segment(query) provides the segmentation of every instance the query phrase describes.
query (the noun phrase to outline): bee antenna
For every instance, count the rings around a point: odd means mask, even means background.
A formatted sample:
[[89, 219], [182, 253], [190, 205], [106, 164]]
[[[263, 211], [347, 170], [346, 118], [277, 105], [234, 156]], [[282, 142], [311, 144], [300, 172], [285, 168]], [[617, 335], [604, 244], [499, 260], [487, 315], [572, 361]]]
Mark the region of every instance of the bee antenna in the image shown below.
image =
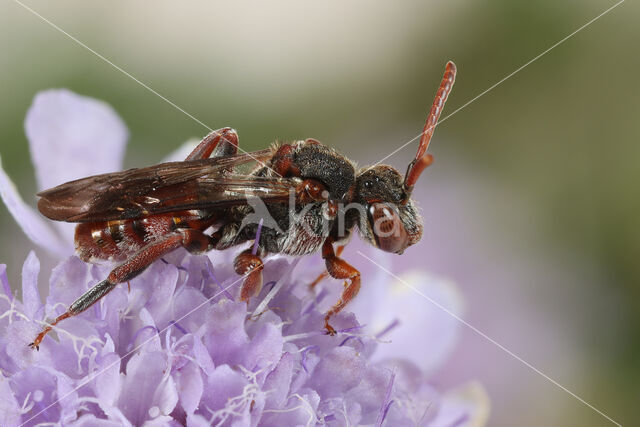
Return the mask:
[[426, 153], [435, 128], [449, 94], [454, 84], [457, 70], [455, 64], [450, 60], [446, 65], [445, 71], [428, 116], [421, 136], [417, 153], [414, 159], [409, 165], [405, 177], [403, 185], [407, 201], [412, 191], [414, 186], [423, 170], [433, 162], [433, 155]]

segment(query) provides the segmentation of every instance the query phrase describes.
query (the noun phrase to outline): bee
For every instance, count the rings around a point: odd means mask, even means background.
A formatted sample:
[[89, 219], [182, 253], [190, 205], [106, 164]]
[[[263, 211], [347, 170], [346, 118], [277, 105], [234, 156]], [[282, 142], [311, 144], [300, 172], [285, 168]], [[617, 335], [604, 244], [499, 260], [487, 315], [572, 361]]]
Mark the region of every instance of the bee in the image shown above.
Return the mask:
[[[76, 223], [75, 246], [78, 256], [85, 262], [108, 260], [120, 262], [107, 277], [73, 302], [66, 311], [40, 332], [30, 346], [37, 349], [48, 332], [59, 322], [83, 312], [110, 292], [117, 285], [131, 280], [164, 255], [181, 247], [194, 254], [226, 249], [253, 241], [253, 247], [239, 253], [233, 262], [236, 273], [244, 276], [239, 299], [247, 302], [259, 293], [262, 286], [263, 259], [267, 254], [306, 255], [321, 251], [328, 276], [346, 281], [341, 297], [325, 314], [324, 325], [327, 334], [333, 335], [337, 332], [328, 322], [357, 295], [361, 285], [361, 273], [339, 256], [356, 227], [364, 241], [384, 251], [399, 254], [420, 240], [423, 232], [422, 220], [410, 195], [421, 173], [433, 160], [427, 149], [442, 110], [455, 80], [456, 68], [453, 62], [448, 62], [423, 130], [415, 158], [411, 161], [404, 176], [391, 166], [377, 165], [356, 169], [355, 163], [314, 139], [278, 144], [260, 151], [238, 154], [238, 134], [229, 127], [213, 131], [202, 140], [184, 161], [164, 163], [154, 166], [98, 175], [69, 182], [39, 193], [38, 210], [52, 220]], [[250, 173], [241, 173], [238, 168], [255, 161], [259, 162]]]

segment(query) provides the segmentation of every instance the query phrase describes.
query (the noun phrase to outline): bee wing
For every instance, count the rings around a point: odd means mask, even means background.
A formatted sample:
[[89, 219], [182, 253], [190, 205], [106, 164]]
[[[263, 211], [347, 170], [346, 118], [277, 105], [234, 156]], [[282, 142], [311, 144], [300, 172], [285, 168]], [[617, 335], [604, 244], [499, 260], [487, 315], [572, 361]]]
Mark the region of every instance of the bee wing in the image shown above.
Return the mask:
[[43, 215], [54, 220], [70, 222], [88, 222], [139, 218], [147, 215], [194, 209], [203, 209], [246, 204], [249, 197], [260, 197], [266, 201], [288, 200], [290, 188], [295, 187], [295, 180], [275, 177], [260, 177], [229, 173], [230, 168], [259, 159], [267, 159], [272, 153], [270, 149], [229, 157], [165, 163], [149, 167], [93, 176], [69, 182], [39, 193], [38, 208]]

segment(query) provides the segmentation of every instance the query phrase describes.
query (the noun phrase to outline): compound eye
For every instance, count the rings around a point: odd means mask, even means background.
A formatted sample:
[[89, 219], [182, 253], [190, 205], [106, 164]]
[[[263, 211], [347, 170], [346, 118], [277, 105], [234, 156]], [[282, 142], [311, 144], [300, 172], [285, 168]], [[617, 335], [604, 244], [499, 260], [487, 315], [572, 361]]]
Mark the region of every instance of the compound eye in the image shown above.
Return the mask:
[[375, 203], [369, 206], [369, 220], [375, 238], [376, 244], [379, 248], [387, 252], [402, 253], [409, 244], [408, 234], [395, 208], [390, 205], [382, 203]]

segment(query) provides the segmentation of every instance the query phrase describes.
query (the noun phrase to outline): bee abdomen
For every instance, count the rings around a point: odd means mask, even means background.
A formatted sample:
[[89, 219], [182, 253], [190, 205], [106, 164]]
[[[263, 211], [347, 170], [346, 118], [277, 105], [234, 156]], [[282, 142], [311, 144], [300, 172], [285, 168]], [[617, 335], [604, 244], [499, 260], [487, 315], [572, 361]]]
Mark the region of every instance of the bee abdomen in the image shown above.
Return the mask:
[[213, 220], [210, 214], [206, 211], [182, 211], [169, 214], [161, 214], [135, 219], [80, 223], [76, 226], [75, 239], [75, 245], [78, 256], [85, 261], [107, 260], [122, 261], [143, 247], [151, 241], [182, 228], [206, 229]]
[[[155, 233], [146, 218], [135, 220], [124, 220], [87, 223], [81, 223], [76, 227], [75, 240], [76, 251], [82, 260], [89, 261], [98, 259], [123, 260], [128, 256], [144, 246]], [[161, 225], [157, 223], [153, 226]]]

